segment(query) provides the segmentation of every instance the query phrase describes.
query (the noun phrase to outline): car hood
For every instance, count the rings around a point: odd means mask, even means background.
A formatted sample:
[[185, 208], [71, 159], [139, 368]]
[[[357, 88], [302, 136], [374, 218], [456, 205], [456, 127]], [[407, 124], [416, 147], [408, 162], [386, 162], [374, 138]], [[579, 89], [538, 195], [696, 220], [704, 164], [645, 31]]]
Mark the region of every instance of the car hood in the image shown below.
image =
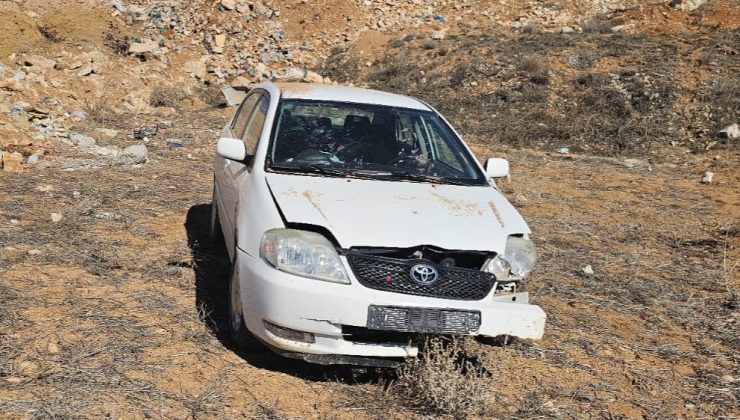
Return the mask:
[[307, 224], [325, 227], [332, 233], [342, 248], [361, 247], [385, 247], [402, 248], [426, 245], [452, 250], [466, 250], [503, 252], [507, 235], [529, 233], [529, 228], [517, 211], [496, 188], [488, 186], [462, 186], [396, 181], [374, 180], [267, 173], [267, 183], [282, 214], [288, 224]]

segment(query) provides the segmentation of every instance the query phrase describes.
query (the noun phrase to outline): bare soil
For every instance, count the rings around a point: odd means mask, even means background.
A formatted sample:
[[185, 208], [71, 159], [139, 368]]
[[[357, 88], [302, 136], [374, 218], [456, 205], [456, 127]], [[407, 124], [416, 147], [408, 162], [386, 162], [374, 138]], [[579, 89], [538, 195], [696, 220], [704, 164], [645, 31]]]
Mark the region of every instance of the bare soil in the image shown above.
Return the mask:
[[[443, 111], [480, 158], [503, 157], [511, 161], [512, 177], [498, 184], [530, 224], [541, 259], [527, 286], [534, 304], [542, 305], [549, 319], [542, 341], [487, 339], [461, 341], [464, 360], [490, 394], [469, 416], [487, 418], [740, 418], [740, 190], [740, 151], [737, 140], [718, 139], [717, 131], [740, 117], [737, 1], [717, 0], [687, 15], [661, 6], [635, 6], [599, 19], [588, 32], [568, 34], [505, 30], [477, 11], [487, 8], [503, 19], [514, 19], [526, 6], [477, 0], [441, 6], [437, 12], [449, 17], [464, 16], [440, 39], [430, 38], [431, 26], [399, 32], [365, 30], [349, 45], [337, 45], [317, 70], [337, 81], [415, 95]], [[318, 366], [278, 357], [257, 343], [237, 352], [228, 339], [226, 322], [228, 261], [223, 246], [208, 236], [214, 147], [218, 132], [233, 110], [222, 108], [217, 86], [196, 82], [181, 69], [197, 53], [171, 50], [169, 68], [156, 61], [116, 55], [103, 36], [141, 35], [87, 2], [36, 1], [0, 4], [0, 62], [21, 68], [24, 51], [57, 59], [58, 67], [34, 76], [34, 89], [0, 91], [12, 103], [27, 101], [57, 116], [77, 108], [89, 113], [88, 121], [65, 120], [64, 130], [94, 135], [100, 145], [124, 147], [140, 142], [131, 135], [136, 126], [158, 124], [159, 132], [148, 141], [149, 161], [139, 166], [119, 165], [90, 156], [54, 136], [36, 137], [31, 124], [7, 113], [0, 114], [0, 146], [6, 151], [45, 149], [44, 165], [27, 165], [22, 173], [0, 172], [0, 418], [428, 418], [441, 413], [409, 397], [408, 383], [393, 370]], [[368, 16], [352, 2], [277, 0], [287, 39], [295, 42], [363, 24]], [[111, 61], [84, 78], [65, 68], [93, 51], [103, 51]], [[592, 2], [567, 0], [558, 5], [588, 17]], [[635, 23], [635, 29], [613, 34], [597, 31], [600, 22], [606, 26]], [[91, 162], [89, 169], [64, 170], [69, 162]], [[60, 40], [44, 38], [38, 28], [52, 29]], [[712, 184], [700, 183], [706, 170], [715, 173]], [[220, 12], [211, 17], [214, 25], [230, 16]], [[457, 390], [470, 385], [454, 376]], [[317, 15], [316, 3], [333, 11]], [[185, 98], [169, 93], [180, 85]]]
[[[225, 334], [227, 260], [222, 249], [208, 237], [212, 158], [210, 149], [216, 133], [201, 127], [220, 127], [230, 110], [182, 113], [176, 123], [156, 136], [187, 138], [184, 149], [172, 149], [161, 143], [150, 145], [151, 161], [142, 168], [67, 172], [52, 168], [19, 174], [4, 174], [0, 188], [0, 323], [0, 410], [10, 416], [214, 417], [218, 416], [399, 417], [424, 413], [394, 394], [393, 372], [344, 367], [326, 368], [280, 358], [257, 344], [246, 352], [234, 352]], [[476, 341], [465, 344], [479, 365], [492, 374], [489, 387], [495, 391], [486, 412], [497, 417], [737, 417], [738, 386], [738, 232], [737, 155], [727, 150], [712, 165], [719, 175], [713, 185], [700, 184], [701, 160], [680, 166], [668, 163], [644, 164], [628, 168], [622, 160], [581, 155], [564, 156], [492, 145], [470, 136], [479, 157], [504, 156], [512, 162], [513, 176], [501, 186], [531, 224], [542, 258], [529, 286], [534, 301], [549, 314], [545, 340], [508, 343]], [[52, 211], [64, 215], [58, 224], [50, 220]], [[593, 266], [594, 275], [583, 274], [585, 265]]]

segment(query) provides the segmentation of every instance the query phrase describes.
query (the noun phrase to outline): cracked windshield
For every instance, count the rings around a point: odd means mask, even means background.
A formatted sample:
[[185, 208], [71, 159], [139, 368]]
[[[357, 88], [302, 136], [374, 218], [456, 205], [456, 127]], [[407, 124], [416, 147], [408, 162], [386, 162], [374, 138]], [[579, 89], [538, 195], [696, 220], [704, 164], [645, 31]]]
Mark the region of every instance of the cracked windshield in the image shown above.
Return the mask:
[[288, 100], [282, 104], [275, 136], [270, 151], [271, 169], [282, 171], [321, 173], [330, 176], [348, 176], [462, 184], [483, 184], [486, 180], [473, 163], [473, 159], [444, 121], [430, 112], [391, 107], [317, 101]]

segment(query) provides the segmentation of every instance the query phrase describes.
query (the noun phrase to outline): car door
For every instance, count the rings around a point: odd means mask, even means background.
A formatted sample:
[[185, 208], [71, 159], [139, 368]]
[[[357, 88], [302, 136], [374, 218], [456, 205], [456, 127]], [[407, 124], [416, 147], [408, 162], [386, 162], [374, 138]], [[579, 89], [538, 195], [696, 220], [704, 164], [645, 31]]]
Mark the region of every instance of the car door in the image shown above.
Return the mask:
[[[234, 126], [230, 133], [235, 138], [239, 138], [244, 141], [247, 155], [244, 161], [238, 162], [224, 159], [223, 176], [227, 187], [222, 194], [222, 203], [224, 211], [220, 213], [221, 221], [225, 226], [229, 226], [228, 232], [236, 231], [238, 212], [240, 205], [240, 199], [245, 196], [244, 190], [247, 186], [258, 141], [262, 131], [266, 117], [269, 104], [268, 96], [264, 92], [258, 91], [245, 98], [244, 107], [235, 120]], [[227, 246], [232, 247], [232, 241], [228, 237]], [[246, 117], [242, 120], [242, 111]], [[244, 203], [240, 206], [244, 209]]]

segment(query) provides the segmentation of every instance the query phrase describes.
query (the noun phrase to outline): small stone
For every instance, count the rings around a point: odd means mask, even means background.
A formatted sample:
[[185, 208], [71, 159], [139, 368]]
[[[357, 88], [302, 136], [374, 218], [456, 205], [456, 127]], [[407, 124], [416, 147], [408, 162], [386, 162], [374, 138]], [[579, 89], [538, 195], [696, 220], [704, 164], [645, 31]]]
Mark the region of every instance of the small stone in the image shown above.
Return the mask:
[[220, 5], [226, 10], [232, 10], [236, 8], [236, 1], [234, 0], [221, 0]]
[[104, 128], [100, 128], [96, 130], [108, 138], [114, 138], [118, 135], [118, 131], [117, 130]]
[[279, 80], [284, 81], [298, 81], [303, 79], [305, 75], [304, 70], [294, 67], [290, 67], [283, 72], [278, 78]]
[[6, 380], [6, 382], [13, 384], [18, 384], [23, 382], [24, 380], [23, 378], [17, 377], [8, 377], [4, 380]]
[[303, 79], [305, 82], [314, 83], [323, 83], [324, 80], [323, 80], [322, 76], [315, 72], [311, 70], [307, 71]]
[[31, 55], [24, 60], [24, 65], [44, 69], [52, 69], [57, 65], [56, 61], [37, 55]]
[[725, 374], [727, 375], [723, 375], [720, 379], [724, 382], [729, 383], [731, 383], [735, 382], [735, 378], [731, 375], [729, 374]]
[[224, 34], [217, 34], [214, 38], [214, 43], [212, 47], [212, 51], [215, 53], [223, 53], [226, 39], [226, 35]]
[[2, 167], [4, 171], [9, 172], [22, 172], [22, 168], [23, 158], [22, 154], [17, 152], [10, 153], [5, 151], [2, 155]]
[[444, 39], [446, 35], [445, 31], [440, 30], [438, 31], [434, 31], [431, 36], [432, 39], [435, 40], [440, 40]]
[[152, 53], [159, 48], [157, 43], [151, 40], [145, 40], [143, 41], [130, 44], [128, 51], [129, 54], [141, 54]]
[[242, 14], [246, 14], [250, 13], [249, 5], [245, 3], [239, 3], [236, 5], [236, 9], [238, 13]]
[[77, 73], [79, 75], [77, 76], [83, 77], [87, 76], [93, 73], [94, 71], [92, 66], [90, 65], [86, 65], [79, 69]]
[[39, 154], [34, 153], [29, 156], [27, 160], [27, 163], [33, 165], [37, 164], [40, 161], [41, 157]]
[[280, 56], [275, 52], [270, 51], [272, 52], [263, 52], [260, 56], [261, 61], [265, 64], [268, 64], [276, 62], [280, 60]]
[[184, 63], [184, 68], [185, 72], [189, 73], [198, 79], [204, 79], [207, 74], [207, 69], [206, 65], [203, 61], [199, 60], [192, 60]]
[[560, 28], [560, 32], [563, 33], [573, 33], [574, 31], [574, 29], [572, 27], [568, 26], [564, 26]]
[[144, 163], [147, 161], [148, 152], [146, 146], [142, 144], [136, 144], [138, 145], [127, 146], [121, 153], [119, 159], [133, 164]]
[[740, 138], [740, 126], [736, 123], [731, 125], [730, 125], [721, 130], [718, 134], [720, 138], [733, 139]]
[[79, 191], [73, 191], [73, 198], [77, 199], [78, 198], [82, 195], [81, 194]]
[[75, 145], [81, 148], [88, 148], [93, 146], [96, 144], [96, 140], [89, 136], [79, 133], [70, 133], [69, 140]]
[[713, 181], [714, 173], [710, 171], [706, 171], [708, 172], [705, 172], [702, 178], [701, 183], [707, 184], [711, 184]]
[[589, 275], [593, 275], [594, 273], [594, 271], [591, 265], [586, 265], [582, 270], [584, 274]]
[[70, 113], [70, 117], [71, 117], [80, 121], [86, 121], [89, 117], [87, 113], [83, 111], [79, 110], [76, 110]]
[[63, 217], [64, 216], [60, 213], [52, 213], [51, 216], [51, 220], [53, 223], [57, 223], [61, 221]]
[[49, 340], [48, 344], [47, 345], [47, 351], [51, 354], [58, 354], [60, 351], [60, 349], [57, 338], [53, 335]]

